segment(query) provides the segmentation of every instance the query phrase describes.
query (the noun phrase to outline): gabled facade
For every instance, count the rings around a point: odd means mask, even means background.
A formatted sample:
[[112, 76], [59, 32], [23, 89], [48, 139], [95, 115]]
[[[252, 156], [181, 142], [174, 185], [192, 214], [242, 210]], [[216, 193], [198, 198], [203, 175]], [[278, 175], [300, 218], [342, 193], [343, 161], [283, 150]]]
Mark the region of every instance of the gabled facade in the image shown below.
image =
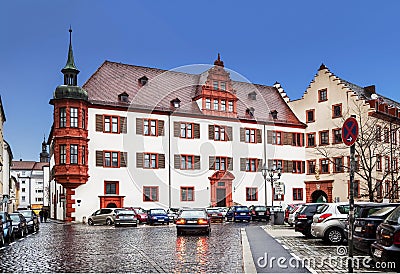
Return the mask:
[[350, 165], [349, 148], [343, 144], [341, 130], [344, 120], [352, 115], [356, 115], [360, 129], [359, 139], [356, 144], [356, 157], [355, 194], [356, 200], [372, 200], [381, 201], [385, 198], [392, 200], [397, 200], [399, 195], [398, 184], [398, 166], [399, 122], [399, 104], [375, 92], [375, 86], [361, 87], [344, 80], [334, 75], [326, 66], [322, 65], [301, 99], [290, 101], [289, 105], [300, 120], [308, 125], [305, 133], [306, 157], [306, 202], [312, 202], [324, 200], [331, 202], [336, 201], [347, 201], [349, 194], [349, 169]]
[[[301, 123], [287, 105], [276, 87], [233, 81], [219, 56], [212, 67], [199, 75], [123, 64], [106, 61], [89, 79], [80, 90], [75, 80], [65, 86], [75, 85], [69, 93], [70, 98], [59, 97], [57, 92], [51, 102], [54, 106], [54, 121], [49, 140], [50, 148], [52, 218], [80, 221], [101, 207], [139, 206], [146, 208], [229, 206], [235, 204], [272, 204], [272, 191], [270, 182], [266, 186], [260, 169], [265, 164], [269, 166], [282, 166], [284, 172], [280, 180], [285, 183], [285, 194], [274, 195], [274, 204], [283, 206], [294, 201], [304, 202], [305, 157], [304, 138], [305, 124]], [[78, 129], [73, 129], [69, 126], [60, 127], [60, 119], [71, 121], [71, 106], [66, 102], [73, 102], [79, 105], [77, 119]], [[81, 142], [76, 154], [67, 148], [75, 141]], [[60, 108], [65, 108], [65, 116], [61, 115]]]

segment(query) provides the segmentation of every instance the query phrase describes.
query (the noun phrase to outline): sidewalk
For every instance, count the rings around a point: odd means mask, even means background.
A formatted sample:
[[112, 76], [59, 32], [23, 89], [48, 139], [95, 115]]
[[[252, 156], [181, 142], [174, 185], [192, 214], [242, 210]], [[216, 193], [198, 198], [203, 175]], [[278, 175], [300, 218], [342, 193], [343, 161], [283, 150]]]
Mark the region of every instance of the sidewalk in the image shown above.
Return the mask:
[[[245, 267], [244, 271], [254, 271], [254, 267], [257, 273], [310, 273], [310, 271], [300, 265], [296, 265], [297, 257], [287, 249], [275, 240], [272, 236], [265, 232], [263, 228], [259, 227], [247, 227], [245, 230], [250, 250], [247, 250], [247, 252], [251, 252], [254, 264], [253, 267]], [[248, 245], [243, 242], [244, 247]], [[246, 250], [244, 251], [244, 255], [246, 254]], [[246, 237], [243, 238], [245, 242]]]

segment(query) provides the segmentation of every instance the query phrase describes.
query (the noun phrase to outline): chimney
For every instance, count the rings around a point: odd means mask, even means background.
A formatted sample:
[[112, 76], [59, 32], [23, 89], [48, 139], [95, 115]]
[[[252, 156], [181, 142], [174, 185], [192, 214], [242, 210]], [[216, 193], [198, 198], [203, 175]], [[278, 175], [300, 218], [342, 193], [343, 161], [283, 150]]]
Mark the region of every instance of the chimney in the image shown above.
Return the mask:
[[371, 85], [371, 86], [364, 87], [364, 90], [369, 93], [373, 94], [377, 93], [375, 91], [375, 85]]

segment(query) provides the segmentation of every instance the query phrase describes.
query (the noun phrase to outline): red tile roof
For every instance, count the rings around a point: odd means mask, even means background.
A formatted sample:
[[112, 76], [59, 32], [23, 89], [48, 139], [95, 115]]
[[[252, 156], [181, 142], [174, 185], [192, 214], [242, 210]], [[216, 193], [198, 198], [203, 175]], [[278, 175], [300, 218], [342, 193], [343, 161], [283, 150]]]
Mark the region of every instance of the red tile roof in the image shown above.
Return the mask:
[[49, 163], [42, 162], [28, 161], [12, 161], [11, 171], [12, 170], [43, 170], [41, 169], [45, 166], [49, 166]]
[[[124, 64], [107, 61], [105, 61], [87, 81], [83, 87], [88, 93], [89, 100], [94, 104], [117, 106], [123, 106], [127, 107], [129, 104], [123, 103], [118, 101], [118, 95], [124, 92], [129, 95], [130, 106], [150, 110], [170, 110], [170, 101], [178, 97], [181, 102], [181, 106], [176, 113], [182, 113], [198, 115], [203, 115], [197, 104], [192, 100], [199, 88], [204, 82], [205, 76], [207, 72], [200, 74], [192, 74]], [[305, 127], [294, 114], [283, 99], [275, 87], [235, 81], [232, 81], [234, 89], [238, 98], [237, 107], [238, 118], [245, 118], [246, 109], [251, 108], [255, 109], [254, 115], [256, 120], [284, 123], [292, 125]], [[147, 84], [143, 87], [138, 83], [138, 79], [145, 76], [149, 79]], [[278, 111], [278, 120], [273, 120], [270, 114], [271, 109]], [[255, 91], [257, 94], [257, 100], [252, 100], [248, 98], [248, 94]]]

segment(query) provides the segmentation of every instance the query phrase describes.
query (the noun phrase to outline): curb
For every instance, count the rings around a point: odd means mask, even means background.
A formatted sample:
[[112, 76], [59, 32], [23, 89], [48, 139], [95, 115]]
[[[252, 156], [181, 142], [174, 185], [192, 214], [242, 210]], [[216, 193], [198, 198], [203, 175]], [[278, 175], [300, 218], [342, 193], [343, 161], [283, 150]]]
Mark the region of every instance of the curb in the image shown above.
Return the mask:
[[252, 254], [247, 236], [245, 229], [246, 228], [241, 228], [241, 239], [242, 245], [243, 265], [243, 269], [244, 273], [257, 273]]

